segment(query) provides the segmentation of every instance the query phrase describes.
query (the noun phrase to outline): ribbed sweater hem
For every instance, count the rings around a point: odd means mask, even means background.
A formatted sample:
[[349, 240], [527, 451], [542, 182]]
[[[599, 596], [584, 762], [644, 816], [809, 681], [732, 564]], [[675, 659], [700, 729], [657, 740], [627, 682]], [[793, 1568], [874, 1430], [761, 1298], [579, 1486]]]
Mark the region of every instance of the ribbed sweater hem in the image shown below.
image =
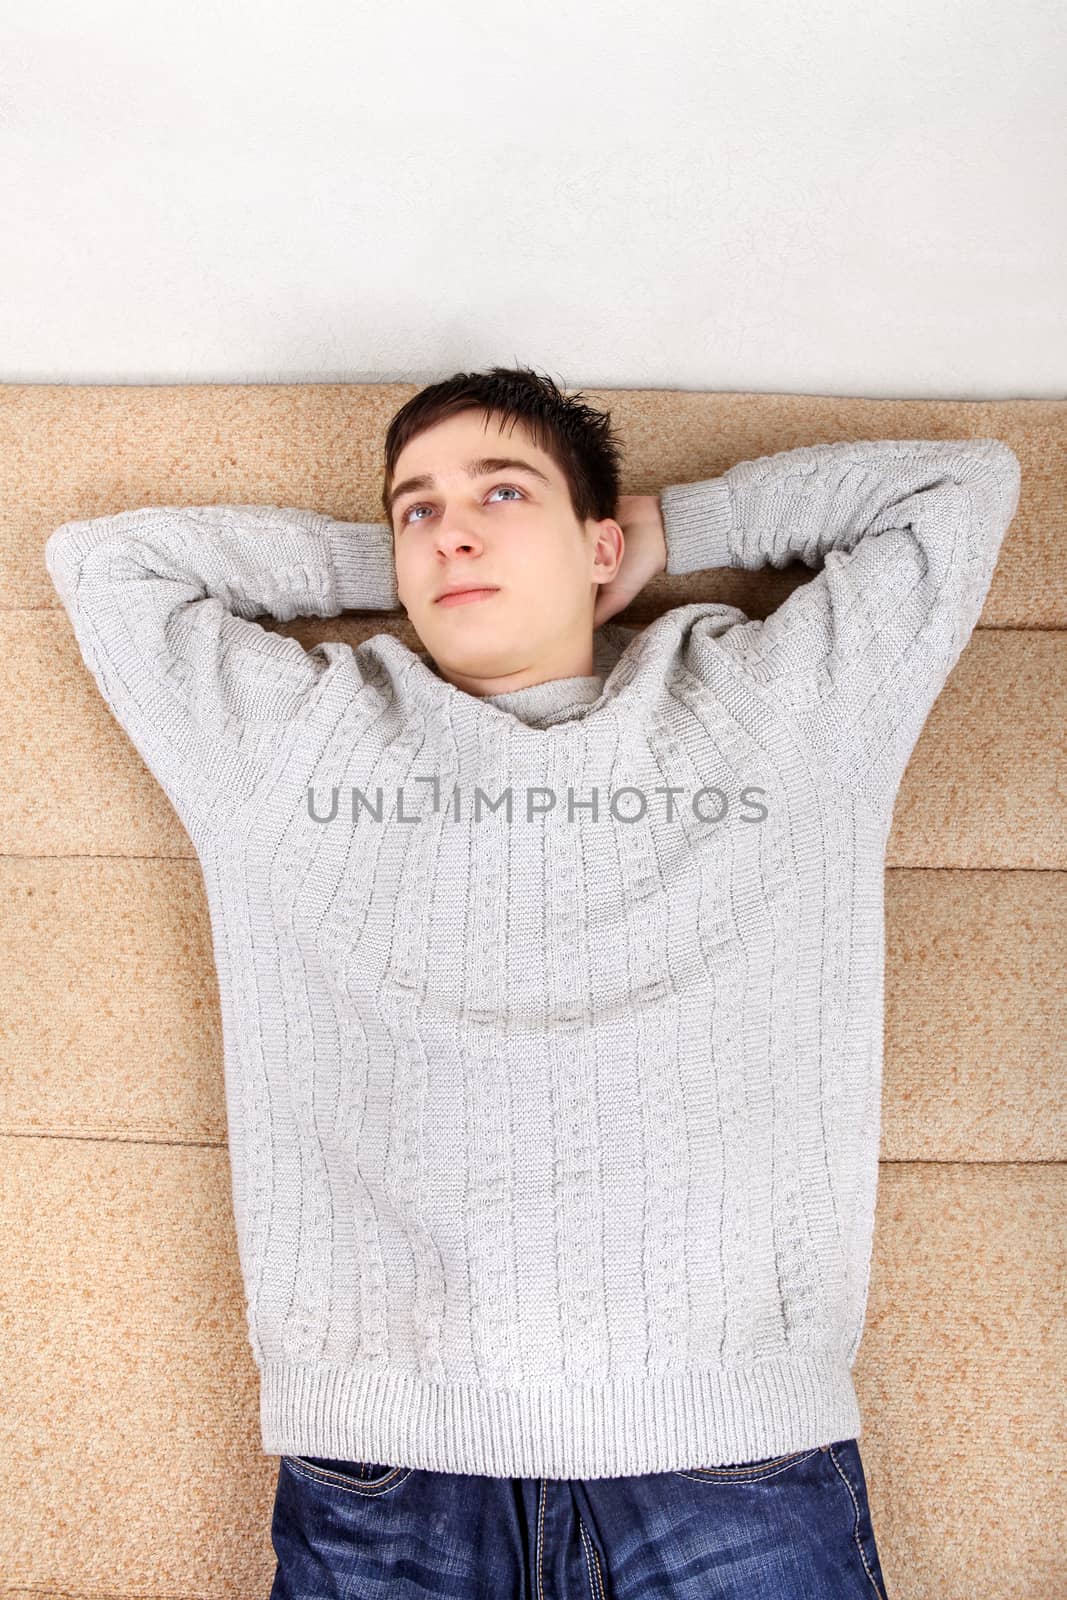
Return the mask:
[[518, 1389], [433, 1381], [404, 1374], [322, 1364], [266, 1363], [261, 1371], [262, 1450], [272, 1455], [310, 1455], [439, 1471], [509, 1477], [587, 1478], [625, 1476], [743, 1462], [860, 1436], [859, 1407], [850, 1369], [841, 1355], [793, 1356], [742, 1369], [709, 1369], [668, 1377], [626, 1376], [581, 1384], [547, 1383]]

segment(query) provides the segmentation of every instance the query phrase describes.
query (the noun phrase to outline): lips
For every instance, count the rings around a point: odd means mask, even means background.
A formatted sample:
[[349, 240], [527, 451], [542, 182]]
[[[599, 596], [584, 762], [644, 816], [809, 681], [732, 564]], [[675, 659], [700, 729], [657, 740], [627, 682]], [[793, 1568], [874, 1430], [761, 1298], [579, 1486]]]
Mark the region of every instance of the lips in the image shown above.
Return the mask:
[[469, 589], [454, 591], [440, 595], [435, 603], [444, 606], [472, 603], [488, 598], [498, 592], [497, 588], [490, 586], [474, 586]]

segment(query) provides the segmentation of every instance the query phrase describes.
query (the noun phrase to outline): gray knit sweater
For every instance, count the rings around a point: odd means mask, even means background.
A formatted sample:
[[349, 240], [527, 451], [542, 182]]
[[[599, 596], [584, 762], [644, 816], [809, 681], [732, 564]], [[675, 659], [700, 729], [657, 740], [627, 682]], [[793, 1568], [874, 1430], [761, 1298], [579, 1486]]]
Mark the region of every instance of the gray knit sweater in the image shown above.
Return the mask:
[[232, 1192], [250, 1341], [260, 1376], [263, 1450], [502, 1476], [611, 1477], [746, 1461], [860, 1434], [852, 1368], [865, 1322], [880, 1140], [884, 848], [900, 780], [924, 721], [978, 619], [1019, 494], [1019, 460], [1001, 440], [834, 442], [737, 463], [718, 478], [662, 491], [670, 573], [802, 561], [819, 570], [763, 622], [713, 601], [676, 607], [639, 633], [610, 622], [595, 633], [594, 673], [481, 699], [459, 690], [392, 634], [305, 648], [254, 620], [397, 607], [389, 529], [304, 510], [246, 505], [148, 508], [62, 525], [47, 540], [45, 562], [101, 694], [177, 810], [203, 869], [220, 993]]

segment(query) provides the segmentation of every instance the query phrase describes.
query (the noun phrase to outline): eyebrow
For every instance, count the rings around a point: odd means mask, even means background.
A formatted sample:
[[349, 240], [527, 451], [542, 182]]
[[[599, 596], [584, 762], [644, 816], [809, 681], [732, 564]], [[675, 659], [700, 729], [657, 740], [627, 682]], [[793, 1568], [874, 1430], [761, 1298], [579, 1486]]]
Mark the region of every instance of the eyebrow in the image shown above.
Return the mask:
[[[465, 470], [470, 479], [491, 474], [505, 470], [525, 472], [551, 488], [551, 480], [539, 469], [523, 459], [504, 457], [480, 457], [467, 462]], [[389, 496], [389, 512], [391, 518], [397, 501], [406, 494], [431, 489], [437, 481], [431, 473], [407, 478], [393, 488]]]

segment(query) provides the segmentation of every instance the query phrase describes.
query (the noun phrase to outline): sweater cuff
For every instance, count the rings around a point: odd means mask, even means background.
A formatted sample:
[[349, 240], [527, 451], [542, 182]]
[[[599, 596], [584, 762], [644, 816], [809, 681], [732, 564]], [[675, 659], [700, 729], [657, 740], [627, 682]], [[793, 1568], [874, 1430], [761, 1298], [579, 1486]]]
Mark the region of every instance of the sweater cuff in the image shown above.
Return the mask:
[[722, 476], [698, 482], [667, 486], [659, 495], [667, 553], [666, 573], [679, 574], [734, 565], [730, 541], [733, 519], [729, 484]]
[[337, 604], [344, 611], [388, 611], [400, 609], [394, 569], [392, 533], [388, 525], [333, 521], [328, 529]]

